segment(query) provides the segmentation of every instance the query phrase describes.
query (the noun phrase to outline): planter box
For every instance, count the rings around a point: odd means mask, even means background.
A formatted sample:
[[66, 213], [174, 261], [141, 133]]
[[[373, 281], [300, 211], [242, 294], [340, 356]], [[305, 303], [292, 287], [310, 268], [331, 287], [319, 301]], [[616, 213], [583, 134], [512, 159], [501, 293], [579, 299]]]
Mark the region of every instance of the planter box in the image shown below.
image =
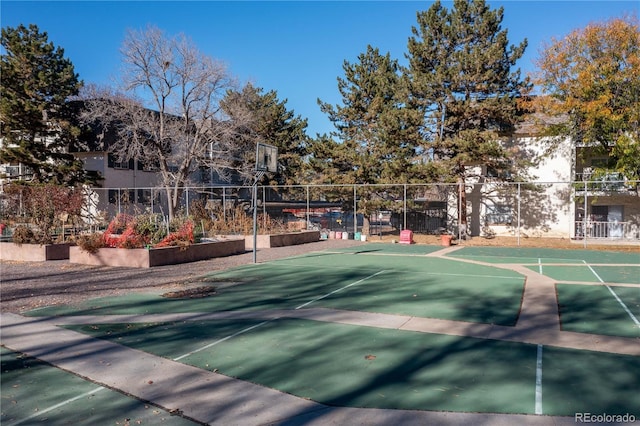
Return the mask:
[[34, 244], [16, 244], [12, 242], [0, 242], [0, 260], [27, 261], [36, 261], [59, 260], [69, 259], [70, 253], [70, 244], [48, 244], [44, 245]]
[[70, 248], [69, 259], [70, 263], [76, 263], [92, 265], [147, 268], [157, 266], [185, 263], [232, 255], [245, 252], [244, 239], [233, 239], [224, 241], [199, 243], [184, 247], [170, 247], [143, 249], [101, 248], [94, 254], [87, 252], [76, 246]]
[[[304, 231], [300, 232], [296, 232], [283, 234], [263, 235], [257, 235], [257, 240], [256, 244], [257, 248], [269, 248], [303, 244], [312, 242], [316, 242], [320, 240], [320, 231]], [[253, 235], [249, 236], [245, 236], [245, 250], [253, 250]]]

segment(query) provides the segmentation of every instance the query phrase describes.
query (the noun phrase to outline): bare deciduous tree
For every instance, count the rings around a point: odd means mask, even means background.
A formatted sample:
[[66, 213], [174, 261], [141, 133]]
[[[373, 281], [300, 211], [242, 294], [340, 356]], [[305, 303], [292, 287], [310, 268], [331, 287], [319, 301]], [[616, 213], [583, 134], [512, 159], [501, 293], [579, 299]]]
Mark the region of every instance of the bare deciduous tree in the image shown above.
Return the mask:
[[123, 56], [122, 87], [119, 92], [107, 89], [87, 90], [83, 96], [86, 108], [83, 118], [85, 122], [100, 126], [105, 132], [116, 131], [116, 140], [108, 149], [121, 160], [134, 158], [148, 166], [157, 168], [161, 176], [161, 183], [169, 201], [169, 216], [173, 218], [183, 190], [199, 167], [211, 168], [221, 179], [229, 179], [232, 172], [247, 180], [252, 170], [246, 163], [238, 160], [250, 146], [238, 146], [237, 133], [243, 133], [245, 143], [253, 145], [246, 137], [247, 129], [251, 129], [252, 115], [242, 104], [232, 105], [233, 115], [220, 109], [220, 102], [227, 91], [235, 87], [234, 81], [223, 64], [203, 54], [183, 34], [169, 39], [157, 27], [149, 27], [143, 31], [129, 30], [121, 50]]

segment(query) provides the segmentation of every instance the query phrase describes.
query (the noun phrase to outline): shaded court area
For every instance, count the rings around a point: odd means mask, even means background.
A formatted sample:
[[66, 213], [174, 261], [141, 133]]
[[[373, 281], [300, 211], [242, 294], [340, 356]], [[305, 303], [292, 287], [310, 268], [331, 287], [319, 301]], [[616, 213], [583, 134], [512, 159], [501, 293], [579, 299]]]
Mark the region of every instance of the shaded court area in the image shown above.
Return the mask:
[[[636, 323], [640, 285], [631, 279], [638, 255], [581, 251], [451, 247], [370, 243], [348, 248], [327, 250], [208, 274], [199, 284], [215, 289], [198, 298], [182, 298], [156, 292], [90, 300], [73, 306], [48, 307], [30, 312], [28, 317], [3, 318], [3, 344], [12, 349], [2, 352], [10, 359], [21, 359], [20, 350], [29, 349], [99, 384], [106, 382], [143, 405], [140, 416], [156, 409], [172, 418], [204, 424], [344, 424], [345, 418], [364, 424], [564, 424], [573, 424], [576, 413], [601, 413], [640, 416], [636, 381], [640, 374], [640, 337]], [[43, 326], [76, 343], [48, 350], [20, 331]], [[553, 273], [575, 267], [595, 269], [600, 282], [560, 281]], [[171, 383], [183, 368], [198, 377], [201, 395], [195, 399], [208, 407], [195, 406], [187, 383], [181, 380], [180, 394]], [[130, 382], [108, 379], [118, 363], [125, 362]], [[599, 274], [595, 268], [616, 268], [623, 264], [623, 272]], [[12, 418], [24, 418], [34, 413], [11, 411]], [[229, 395], [229, 386], [243, 388], [242, 395]], [[92, 368], [77, 363], [89, 358]], [[85, 344], [88, 349], [76, 360]]]
[[2, 425], [9, 426], [43, 424], [57, 425], [70, 424], [122, 424], [193, 425], [197, 423], [175, 416], [167, 410], [144, 402], [118, 391], [99, 386], [72, 373], [64, 371], [32, 357], [0, 347], [0, 366], [2, 377], [0, 388], [2, 395]]

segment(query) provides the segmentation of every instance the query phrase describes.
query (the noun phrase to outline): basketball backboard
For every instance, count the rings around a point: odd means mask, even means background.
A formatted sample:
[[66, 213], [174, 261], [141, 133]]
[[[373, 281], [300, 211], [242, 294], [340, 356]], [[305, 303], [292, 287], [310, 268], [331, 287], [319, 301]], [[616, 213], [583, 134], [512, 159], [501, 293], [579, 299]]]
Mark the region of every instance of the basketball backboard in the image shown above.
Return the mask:
[[277, 153], [278, 155], [277, 147], [259, 142], [256, 149], [256, 171], [275, 173], [277, 172]]

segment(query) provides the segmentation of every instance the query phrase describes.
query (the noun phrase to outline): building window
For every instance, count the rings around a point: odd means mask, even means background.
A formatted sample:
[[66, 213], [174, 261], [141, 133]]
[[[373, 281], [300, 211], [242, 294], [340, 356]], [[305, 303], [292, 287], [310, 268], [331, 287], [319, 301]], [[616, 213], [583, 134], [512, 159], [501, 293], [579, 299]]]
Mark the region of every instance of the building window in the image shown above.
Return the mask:
[[132, 159], [124, 161], [117, 161], [117, 159], [114, 155], [110, 154], [108, 154], [108, 166], [109, 168], [129, 170], [133, 170], [134, 168], [134, 160]]
[[512, 222], [513, 215], [511, 206], [507, 204], [493, 204], [493, 205], [487, 205], [485, 219], [487, 225], [510, 225]]
[[149, 161], [145, 162], [138, 160], [137, 163], [137, 170], [148, 172], [157, 172], [160, 170], [159, 163], [156, 161]]
[[122, 190], [114, 189], [110, 189], [108, 192], [108, 198], [109, 204], [130, 204], [135, 202], [135, 190], [131, 189], [120, 189]]
[[159, 199], [159, 195], [158, 192], [151, 189], [137, 189], [137, 202], [141, 204], [150, 204], [153, 200], [153, 203], [157, 203]]
[[506, 170], [501, 168], [497, 168], [492, 166], [486, 166], [486, 168], [485, 177], [504, 180], [509, 180], [512, 178], [512, 174], [510, 170]]

